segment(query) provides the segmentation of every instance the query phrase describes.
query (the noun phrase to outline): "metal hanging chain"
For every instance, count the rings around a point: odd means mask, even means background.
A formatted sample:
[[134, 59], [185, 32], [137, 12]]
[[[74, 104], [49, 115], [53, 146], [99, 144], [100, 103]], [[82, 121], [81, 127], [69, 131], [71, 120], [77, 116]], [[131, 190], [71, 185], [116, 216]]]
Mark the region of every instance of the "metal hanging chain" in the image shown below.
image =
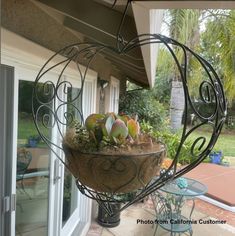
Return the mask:
[[117, 2], [117, 0], [114, 0], [114, 1], [111, 7], [113, 9], [115, 6]]
[[[127, 0], [127, 1], [124, 12], [123, 13], [119, 26], [117, 32], [116, 38], [117, 42], [116, 43], [116, 47], [119, 52], [121, 52], [121, 49], [122, 51], [121, 45], [124, 46], [126, 41], [124, 39], [122, 35], [121, 36], [121, 31], [125, 20], [125, 16], [126, 17], [129, 6], [132, 0]], [[118, 0], [115, 0], [114, 4], [113, 2], [113, 7], [114, 7], [117, 1]]]

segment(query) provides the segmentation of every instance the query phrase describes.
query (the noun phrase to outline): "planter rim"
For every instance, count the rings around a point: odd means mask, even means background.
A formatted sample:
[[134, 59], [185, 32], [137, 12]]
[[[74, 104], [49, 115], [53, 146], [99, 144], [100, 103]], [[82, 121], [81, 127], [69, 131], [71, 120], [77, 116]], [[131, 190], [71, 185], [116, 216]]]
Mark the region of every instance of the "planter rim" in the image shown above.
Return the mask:
[[119, 153], [111, 152], [113, 153], [105, 152], [90, 152], [82, 151], [79, 149], [74, 148], [72, 147], [67, 143], [63, 143], [62, 145], [63, 149], [65, 147], [73, 150], [79, 153], [87, 155], [94, 155], [111, 156], [117, 156], [115, 157], [124, 156], [142, 156], [151, 155], [159, 153], [159, 154], [166, 150], [165, 144], [159, 142], [159, 150], [153, 151], [148, 151], [136, 153], [132, 153], [127, 151], [128, 152]]

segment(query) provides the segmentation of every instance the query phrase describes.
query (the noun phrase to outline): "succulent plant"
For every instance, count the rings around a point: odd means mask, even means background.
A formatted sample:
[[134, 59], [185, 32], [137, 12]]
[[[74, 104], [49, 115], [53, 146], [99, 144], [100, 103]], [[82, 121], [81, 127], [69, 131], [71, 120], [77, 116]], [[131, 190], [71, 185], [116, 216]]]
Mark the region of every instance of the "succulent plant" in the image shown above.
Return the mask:
[[[75, 131], [71, 132], [66, 136], [64, 141], [71, 142], [71, 140], [75, 148], [79, 150], [90, 151], [100, 151], [123, 150], [134, 151], [134, 150], [138, 153], [137, 149], [134, 149], [138, 146], [139, 150], [145, 150], [153, 147], [152, 137], [148, 134], [140, 132], [140, 127], [136, 117], [131, 117], [127, 115], [118, 115], [114, 113], [108, 113], [104, 115], [102, 114], [90, 114], [85, 121], [85, 125], [83, 126], [78, 122], [75, 126]], [[69, 137], [75, 134], [73, 137]]]
[[94, 130], [98, 123], [103, 120], [104, 116], [105, 115], [99, 114], [90, 114], [92, 115], [88, 116], [85, 122], [85, 124], [87, 131], [89, 131]]
[[113, 124], [110, 132], [109, 135], [111, 139], [112, 140], [116, 143], [122, 143], [124, 142], [128, 135], [128, 129], [124, 122], [120, 119], [116, 119]]
[[114, 143], [115, 144], [124, 144], [127, 138], [136, 139], [138, 135], [139, 131], [139, 124], [137, 120], [138, 119], [133, 119], [126, 115], [117, 115], [113, 113], [107, 113], [106, 115], [96, 114], [92, 114], [88, 116], [85, 122], [85, 126], [87, 130], [90, 134], [90, 136], [96, 143], [100, 143], [103, 140], [109, 140], [109, 141]]
[[133, 139], [137, 138], [138, 135], [140, 131], [139, 123], [137, 121], [137, 117], [135, 120], [131, 119], [127, 121], [127, 126], [129, 134]]

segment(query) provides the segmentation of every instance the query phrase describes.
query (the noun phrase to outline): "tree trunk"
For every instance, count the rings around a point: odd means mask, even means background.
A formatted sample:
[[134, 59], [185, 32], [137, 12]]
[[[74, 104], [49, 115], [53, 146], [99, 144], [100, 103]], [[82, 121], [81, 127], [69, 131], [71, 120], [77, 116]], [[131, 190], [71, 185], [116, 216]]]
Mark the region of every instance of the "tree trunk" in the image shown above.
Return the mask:
[[180, 81], [172, 81], [171, 97], [170, 114], [170, 120], [171, 128], [175, 131], [176, 131], [181, 128], [183, 112], [184, 112], [185, 98], [183, 88], [183, 83]]

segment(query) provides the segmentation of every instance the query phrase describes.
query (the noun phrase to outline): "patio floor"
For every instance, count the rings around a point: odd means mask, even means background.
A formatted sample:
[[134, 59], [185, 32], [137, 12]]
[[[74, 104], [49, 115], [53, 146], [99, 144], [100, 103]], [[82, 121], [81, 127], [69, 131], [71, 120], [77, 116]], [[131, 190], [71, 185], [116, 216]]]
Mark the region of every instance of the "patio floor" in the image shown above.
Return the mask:
[[[154, 228], [152, 224], [137, 224], [137, 219], [150, 220], [155, 220], [155, 214], [151, 200], [148, 200], [144, 203], [138, 203], [128, 208], [121, 213], [121, 222], [119, 226], [114, 228], [103, 228], [96, 223], [96, 219], [94, 218], [87, 236], [152, 236], [154, 233]], [[192, 225], [193, 229], [193, 235], [208, 236], [208, 235], [225, 236], [235, 235], [235, 213], [228, 211], [204, 201], [199, 199], [195, 200], [196, 205], [192, 216], [192, 220], [196, 220], [198, 223]], [[235, 168], [219, 166], [214, 164], [200, 164], [199, 166], [187, 174], [187, 177], [196, 179], [208, 186], [208, 191], [207, 195], [222, 202], [232, 205], [235, 203], [235, 190], [234, 186], [235, 176]], [[199, 224], [199, 219], [207, 220], [211, 219], [213, 220], [217, 219], [226, 221], [226, 224]], [[187, 216], [191, 210], [192, 202], [188, 201], [183, 210], [183, 214]], [[159, 227], [158, 228], [156, 236], [170, 235], [170, 233]]]
[[185, 175], [185, 176], [199, 181], [206, 185], [208, 188], [206, 195], [207, 196], [213, 199], [232, 207], [235, 207], [235, 168], [227, 167], [226, 167], [219, 165], [208, 163], [201, 163], [201, 164]]
[[[132, 206], [128, 208], [121, 213], [121, 221], [120, 225], [114, 228], [104, 228], [98, 225], [94, 218], [90, 228], [87, 236], [152, 236], [154, 233], [154, 228], [152, 224], [137, 224], [137, 219], [150, 220], [155, 220], [155, 213], [150, 199], [146, 203], [139, 203]], [[228, 218], [224, 215], [220, 215], [219, 213], [221, 209], [201, 200], [197, 200], [195, 209], [192, 216], [192, 219], [197, 221], [198, 223], [192, 225], [193, 229], [193, 235], [198, 236], [206, 236], [210, 235], [223, 236], [228, 236], [235, 235], [235, 213], [231, 213], [234, 221], [232, 222], [227, 219], [231, 218], [231, 214]], [[226, 224], [199, 224], [199, 219], [206, 220], [213, 219], [220, 219], [224, 220], [228, 220]], [[159, 227], [157, 231], [156, 236], [170, 235], [170, 233]], [[189, 214], [191, 207], [189, 202], [183, 209], [183, 214], [185, 215]]]

